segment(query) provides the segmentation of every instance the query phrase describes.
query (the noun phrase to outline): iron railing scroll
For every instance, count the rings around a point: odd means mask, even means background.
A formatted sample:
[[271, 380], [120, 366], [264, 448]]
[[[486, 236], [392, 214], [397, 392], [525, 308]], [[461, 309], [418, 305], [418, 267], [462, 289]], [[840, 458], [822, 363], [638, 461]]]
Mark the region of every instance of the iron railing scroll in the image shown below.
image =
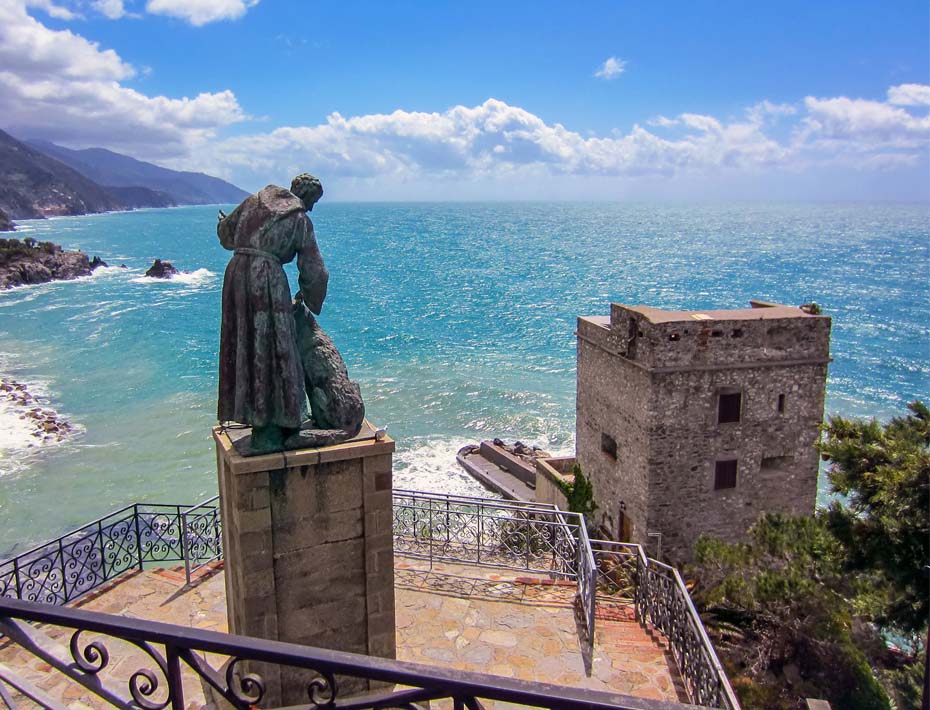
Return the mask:
[[184, 533], [182, 539], [182, 557], [184, 561], [186, 583], [190, 584], [194, 573], [212, 562], [222, 559], [222, 525], [218, 504], [219, 496], [214, 496], [182, 512], [182, 529]]
[[575, 578], [579, 517], [575, 514], [567, 514], [550, 505], [518, 503], [509, 501], [419, 492], [395, 489], [393, 499], [393, 525], [395, 552], [418, 559], [505, 568], [569, 578]]
[[687, 693], [692, 702], [698, 705], [733, 710], [740, 710], [740, 706], [679, 573], [675, 568], [647, 557], [640, 545], [594, 539], [593, 545], [598, 566], [598, 586], [603, 593], [625, 599], [633, 604], [637, 621], [644, 625], [651, 624], [666, 637]]
[[110, 581], [128, 570], [184, 562], [189, 575], [205, 562], [222, 557], [219, 514], [214, 498], [194, 506], [135, 503], [122, 508], [47, 543], [38, 546], [0, 563], [0, 596], [58, 605], [66, 604]]
[[[305, 679], [307, 710], [355, 710], [428, 707], [430, 701], [446, 699], [455, 710], [481, 710], [486, 700], [522, 706], [568, 710], [677, 710], [692, 706], [585, 689], [541, 683], [240, 636], [13, 599], [0, 599], [0, 630], [12, 640], [44, 660], [51, 668], [48, 673], [59, 672], [116, 708], [155, 710], [182, 710], [196, 699], [186, 695], [184, 678], [195, 680], [186, 687], [209, 688], [215, 700], [223, 699], [238, 710], [269, 706], [263, 702], [267, 685], [259, 675], [242, 673], [243, 663], [258, 662], [279, 668], [291, 678], [299, 672]], [[63, 706], [0, 665], [0, 679], [47, 708]], [[342, 694], [346, 676], [379, 682], [380, 688], [364, 695]], [[54, 628], [62, 630], [71, 643], [52, 652], [36, 638], [38, 634]], [[133, 657], [139, 657], [139, 648], [150, 661], [146, 667], [111, 662], [123, 645], [134, 649]], [[32, 629], [30, 622], [42, 623], [42, 632]]]

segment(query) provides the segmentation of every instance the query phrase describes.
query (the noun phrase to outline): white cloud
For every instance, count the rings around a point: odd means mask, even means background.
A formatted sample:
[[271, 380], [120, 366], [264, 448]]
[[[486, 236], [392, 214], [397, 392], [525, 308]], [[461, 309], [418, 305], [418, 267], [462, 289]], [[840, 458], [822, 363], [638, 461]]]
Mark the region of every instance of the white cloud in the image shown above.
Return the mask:
[[[134, 68], [116, 53], [69, 30], [52, 30], [27, 13], [27, 0], [0, 0], [0, 127], [26, 137], [41, 137], [76, 146], [98, 145], [178, 167], [204, 170], [252, 187], [283, 180], [303, 170], [365, 184], [412, 184], [439, 186], [450, 183], [542, 185], [554, 177], [583, 181], [628, 178], [659, 184], [671, 175], [703, 184], [710, 178], [738, 182], [747, 176], [766, 176], [774, 170], [799, 171], [841, 164], [864, 172], [904, 170], [926, 162], [930, 140], [930, 119], [925, 108], [930, 86], [911, 84], [890, 87], [885, 101], [842, 97], [807, 98], [793, 105], [762, 100], [731, 117], [695, 112], [653, 117], [647, 124], [612, 130], [604, 137], [582, 133], [555, 122], [548, 122], [526, 109], [491, 98], [476, 106], [458, 105], [436, 113], [397, 110], [392, 113], [344, 116], [337, 111], [318, 124], [261, 129], [256, 121], [251, 135], [221, 138], [223, 127], [248, 118], [231, 90], [208, 90], [192, 97], [149, 96], [128, 83], [147, 68]], [[100, 11], [126, 11], [125, 3], [114, 0], [95, 0]], [[238, 4], [244, 9], [248, 3], [218, 0], [212, 9]], [[197, 0], [189, 0], [192, 23]]]
[[63, 20], [71, 20], [79, 18], [79, 14], [63, 6], [54, 4], [51, 0], [26, 0], [26, 6], [40, 9], [46, 12], [49, 16]]
[[628, 62], [614, 57], [609, 57], [595, 73], [593, 76], [607, 80], [613, 79], [624, 73]]
[[805, 140], [812, 141], [843, 143], [859, 150], [874, 150], [883, 147], [902, 147], [926, 145], [930, 132], [930, 116], [915, 116], [903, 108], [886, 103], [876, 101], [843, 97], [824, 99], [806, 97], [804, 101], [809, 116], [804, 120], [804, 129], [801, 134]]
[[232, 91], [205, 92], [194, 97], [171, 98], [163, 96], [148, 96], [122, 83], [136, 75], [135, 69], [116, 53], [67, 30], [51, 30], [26, 13], [25, 4], [12, 0], [0, 1], [0, 118], [3, 128], [27, 137], [42, 137], [64, 142], [102, 145], [146, 157], [184, 154], [191, 146], [214, 136], [218, 128], [245, 117]]
[[119, 19], [127, 15], [123, 0], [93, 0], [92, 5], [98, 12], [110, 19]]
[[930, 86], [918, 84], [904, 84], [888, 88], [888, 103], [901, 106], [915, 106], [930, 105]]
[[780, 104], [776, 104], [767, 100], [759, 102], [747, 109], [746, 115], [750, 121], [758, 124], [765, 123], [770, 117], [779, 118], [797, 114], [797, 108], [790, 104], [784, 103]]
[[675, 126], [680, 124], [680, 120], [672, 119], [662, 115], [660, 115], [648, 120], [647, 123], [650, 125], [661, 127], [670, 127]]
[[201, 26], [216, 21], [237, 19], [245, 14], [248, 9], [258, 4], [259, 0], [147, 0], [146, 9], [149, 13], [165, 15], [185, 20], [195, 26]]
[[[335, 178], [378, 180], [386, 175], [407, 180], [544, 180], [546, 176], [607, 177], [634, 177], [688, 175], [763, 175], [772, 168], [794, 171], [840, 163], [864, 170], [891, 170], [913, 165], [926, 153], [930, 137], [928, 120], [884, 103], [839, 97], [831, 99], [806, 99], [801, 107], [764, 101], [746, 109], [744, 120], [725, 120], [710, 115], [690, 113], [652, 119], [653, 125], [679, 127], [675, 139], [664, 138], [641, 126], [607, 137], [586, 137], [557, 123], [547, 123], [529, 111], [492, 98], [475, 107], [455, 106], [443, 112], [403, 112], [346, 117], [336, 112], [319, 125], [282, 127], [268, 132], [203, 143], [177, 165], [203, 169], [258, 185], [308, 168]], [[771, 117], [794, 117], [796, 130], [781, 141], [766, 133]]]

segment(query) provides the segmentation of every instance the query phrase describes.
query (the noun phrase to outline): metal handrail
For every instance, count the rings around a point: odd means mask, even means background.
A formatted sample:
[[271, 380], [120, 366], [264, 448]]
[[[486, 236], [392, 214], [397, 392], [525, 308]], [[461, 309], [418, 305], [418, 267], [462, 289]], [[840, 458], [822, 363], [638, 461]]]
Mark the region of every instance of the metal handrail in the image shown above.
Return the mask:
[[[478, 710], [483, 700], [558, 710], [677, 710], [692, 706], [613, 693], [536, 682], [280, 642], [11, 599], [0, 599], [0, 629], [11, 639], [39, 654], [54, 668], [116, 707], [187, 707], [181, 673], [193, 672], [236, 710], [262, 706], [269, 689], [260, 675], [243, 673], [243, 663], [251, 670], [254, 663], [310, 670], [313, 675], [305, 681], [304, 703], [309, 697], [312, 707], [352, 710], [404, 707], [433, 700], [450, 699], [455, 708]], [[149, 660], [149, 667], [134, 669], [128, 683], [120, 687], [102, 679], [112, 658], [107, 646], [114, 640], [142, 649]], [[69, 648], [71, 659], [38, 652], [28, 643], [34, 634], [25, 622], [35, 622], [73, 631]], [[347, 676], [391, 685], [362, 696], [342, 693], [338, 682]], [[212, 666], [217, 656], [227, 660], [221, 668]]]
[[[599, 567], [593, 547], [623, 549], [625, 557], [635, 559], [633, 602], [638, 622], [652, 624], [666, 636], [690, 697], [696, 702], [736, 710], [740, 707], [677, 569], [647, 557], [641, 545], [589, 539], [583, 516], [543, 504], [525, 505], [509, 501], [395, 490], [395, 543], [413, 542], [412, 548], [398, 550], [399, 554], [437, 559], [546, 573], [575, 579], [590, 652], [594, 643]], [[146, 564], [184, 561], [187, 583], [198, 568], [222, 557], [221, 522], [216, 496], [191, 506], [134, 503], [0, 563], [0, 596], [61, 604], [72, 601], [131, 569], [143, 569]], [[413, 511], [413, 534], [396, 529], [398, 511]], [[474, 532], [466, 527], [453, 532], [453, 522], [475, 518]], [[518, 540], [517, 548], [501, 537], [508, 534]], [[428, 515], [425, 523], [416, 517], [421, 510]], [[510, 555], [495, 555], [491, 552], [496, 549]], [[194, 550], [205, 550], [208, 554], [195, 554]]]
[[[184, 561], [186, 583], [191, 584], [193, 574], [207, 565], [222, 558], [222, 524], [218, 506], [219, 495], [216, 495], [190, 507], [181, 513], [183, 534], [182, 539], [182, 556]], [[212, 554], [193, 554], [194, 550], [208, 553], [212, 550]]]
[[[740, 705], [681, 577], [676, 568], [648, 557], [641, 545], [604, 540], [593, 540], [592, 544], [600, 548], [612, 549], [635, 559], [634, 604], [636, 619], [643, 624], [650, 623], [662, 632], [668, 641], [677, 667], [692, 701], [704, 705], [732, 710], [740, 710]], [[657, 583], [664, 580], [664, 591]]]
[[[207, 547], [212, 551], [209, 559], [218, 559], [222, 554], [218, 536], [219, 518], [214, 498], [195, 505], [132, 503], [45, 543], [32, 548], [0, 563], [0, 597], [10, 597], [56, 604], [68, 603], [94, 590], [129, 570], [144, 569], [145, 565], [184, 561], [189, 574], [196, 570], [190, 564], [203, 562], [202, 557], [191, 553], [191, 541], [197, 539], [192, 532], [198, 519], [192, 512], [198, 510], [207, 511], [200, 516], [216, 514], [215, 524], [202, 532], [217, 544]], [[204, 546], [195, 544], [197, 550]]]

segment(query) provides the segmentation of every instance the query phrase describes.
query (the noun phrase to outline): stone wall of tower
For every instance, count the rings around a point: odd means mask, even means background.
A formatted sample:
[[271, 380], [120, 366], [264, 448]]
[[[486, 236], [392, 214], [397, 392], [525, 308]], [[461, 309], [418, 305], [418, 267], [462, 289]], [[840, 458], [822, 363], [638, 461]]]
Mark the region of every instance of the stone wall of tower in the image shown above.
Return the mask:
[[[651, 435], [649, 524], [654, 531], [662, 533], [662, 549], [674, 559], [687, 559], [699, 534], [707, 534], [730, 541], [739, 541], [762, 512], [808, 514], [814, 511], [817, 490], [818, 456], [815, 446], [822, 416], [826, 364], [674, 372], [654, 375], [654, 415]], [[717, 423], [719, 391], [739, 390], [743, 396], [740, 422]], [[737, 459], [737, 487], [715, 490], [716, 460]], [[784, 395], [784, 412], [778, 412], [779, 395]]]
[[[732, 541], [740, 540], [761, 512], [811, 513], [815, 506], [818, 470], [817, 440], [822, 419], [829, 348], [830, 319], [783, 307], [766, 311], [713, 312], [715, 316], [665, 313], [611, 304], [611, 318], [580, 318], [578, 328], [577, 459], [593, 482], [599, 522], [616, 537], [618, 511], [621, 499], [633, 524], [633, 541], [646, 543], [646, 533], [660, 533], [663, 553], [677, 561], [687, 560], [700, 533]], [[740, 394], [740, 414], [738, 422], [719, 422], [719, 397], [735, 393]], [[736, 461], [736, 487], [717, 488], [714, 484], [718, 460]], [[617, 441], [616, 461], [601, 449], [604, 433]]]
[[[622, 506], [631, 523], [631, 541], [646, 544], [649, 497], [648, 455], [651, 417], [651, 385], [647, 372], [614, 354], [609, 329], [581, 317], [578, 322], [576, 421], [576, 445], [577, 459], [585, 476], [591, 480], [598, 508], [594, 520], [613, 538], [618, 538], [619, 514]], [[616, 459], [602, 450], [602, 437], [605, 433], [616, 441], [617, 453]]]

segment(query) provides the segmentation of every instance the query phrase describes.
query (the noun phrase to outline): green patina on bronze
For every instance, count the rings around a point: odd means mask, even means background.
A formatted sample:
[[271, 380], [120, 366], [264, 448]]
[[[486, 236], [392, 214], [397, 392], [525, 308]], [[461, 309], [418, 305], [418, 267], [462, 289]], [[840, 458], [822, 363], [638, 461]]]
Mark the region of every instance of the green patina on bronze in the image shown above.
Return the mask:
[[[272, 184], [246, 199], [228, 216], [220, 212], [217, 234], [223, 247], [235, 252], [224, 277], [219, 372], [218, 420], [250, 425], [253, 431], [247, 454], [254, 454], [337, 443], [357, 435], [365, 416], [358, 384], [350, 380], [339, 352], [319, 326], [312, 314], [319, 315], [327, 293], [328, 274], [315, 239], [313, 225], [307, 214], [324, 193], [319, 180], [305, 173], [294, 178], [290, 191]], [[299, 289], [293, 301], [283, 265], [297, 258]]]

